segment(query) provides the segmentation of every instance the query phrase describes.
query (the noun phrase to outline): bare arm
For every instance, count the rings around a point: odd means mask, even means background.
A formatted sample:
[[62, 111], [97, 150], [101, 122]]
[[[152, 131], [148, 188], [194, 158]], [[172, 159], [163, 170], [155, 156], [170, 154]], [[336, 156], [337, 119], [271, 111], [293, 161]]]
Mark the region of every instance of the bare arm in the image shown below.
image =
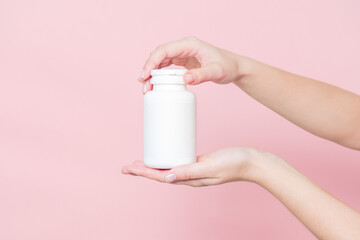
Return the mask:
[[360, 239], [360, 214], [356, 211], [325, 191], [295, 169], [282, 159], [275, 155], [252, 148], [233, 147], [224, 149], [198, 157], [198, 162], [193, 164], [180, 166], [169, 170], [160, 170], [148, 168], [140, 161], [123, 168], [122, 172], [146, 177], [157, 181], [194, 186], [198, 187], [219, 184], [234, 181], [251, 181], [263, 187], [279, 200], [298, 219], [317, 237], [324, 240], [351, 240]]
[[259, 179], [258, 183], [278, 199], [287, 209], [293, 213], [295, 217], [305, 225], [317, 238], [327, 240], [335, 240], [340, 239], [345, 240], [360, 239], [360, 213], [345, 204], [318, 186], [309, 179], [285, 162], [278, 161], [278, 162], [263, 168], [262, 175]]
[[151, 69], [166, 67], [172, 64], [183, 66], [189, 70], [184, 76], [184, 81], [188, 84], [195, 85], [207, 81], [211, 81], [220, 84], [234, 83], [249, 95], [258, 101], [300, 127], [316, 135], [350, 148], [360, 149], [360, 96], [328, 84], [293, 74], [267, 65], [246, 57], [241, 56], [211, 45], [198, 39], [191, 37], [161, 45], [153, 51], [144, 66], [144, 70], [139, 79], [144, 83], [144, 92], [151, 90], [149, 79]]
[[[252, 61], [249, 73], [242, 75], [238, 80], [234, 81], [235, 84], [252, 97], [290, 121], [302, 128], [318, 136], [335, 142], [344, 146], [356, 149], [360, 149], [360, 96], [337, 87], [318, 81], [300, 76], [248, 59], [245, 61]], [[239, 63], [243, 62], [243, 57], [239, 57]]]
[[[144, 85], [144, 93], [152, 89], [149, 83], [150, 70], [164, 67], [174, 64], [183, 66], [188, 69], [184, 77], [184, 83], [195, 85], [207, 81], [212, 81], [219, 84], [234, 83], [248, 94], [258, 101], [309, 132], [351, 148], [360, 149], [360, 97], [355, 94], [325, 83], [292, 74], [256, 61], [213, 46], [195, 38], [185, 38], [180, 40], [162, 45], [153, 51], [144, 66], [144, 70], [139, 79]], [[278, 199], [311, 231], [319, 238], [324, 240], [341, 239], [347, 240], [360, 239], [360, 214], [325, 191], [280, 158], [273, 154], [260, 151], [256, 149], [235, 147], [200, 156], [195, 164], [180, 166], [169, 170], [158, 170], [145, 167], [140, 160], [123, 168], [123, 172], [141, 176], [164, 182], [194, 186], [205, 186], [235, 181], [249, 181], [254, 182], [266, 189]]]

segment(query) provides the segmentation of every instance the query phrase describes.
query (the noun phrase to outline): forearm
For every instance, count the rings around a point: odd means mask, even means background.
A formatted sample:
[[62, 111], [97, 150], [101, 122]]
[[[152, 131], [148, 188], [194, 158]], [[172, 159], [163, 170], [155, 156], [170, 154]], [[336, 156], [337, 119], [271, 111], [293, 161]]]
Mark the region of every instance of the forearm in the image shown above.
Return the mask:
[[[338, 143], [351, 148], [360, 149], [360, 96], [328, 84], [286, 72], [250, 59], [246, 59], [247, 63], [247, 73], [242, 76], [234, 83], [249, 95], [261, 103], [300, 127], [318, 136]], [[239, 62], [244, 61], [241, 56]]]
[[259, 176], [255, 182], [270, 192], [279, 200], [315, 235], [320, 239], [327, 240], [338, 239], [347, 240], [360, 239], [360, 214], [328, 193], [281, 159], [272, 160], [270, 160], [258, 167], [257, 175]]

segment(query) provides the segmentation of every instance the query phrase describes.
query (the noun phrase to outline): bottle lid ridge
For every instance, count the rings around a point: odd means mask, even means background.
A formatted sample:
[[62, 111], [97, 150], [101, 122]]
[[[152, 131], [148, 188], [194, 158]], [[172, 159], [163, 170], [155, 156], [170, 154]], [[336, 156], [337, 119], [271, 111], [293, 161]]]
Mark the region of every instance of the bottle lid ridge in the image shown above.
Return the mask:
[[188, 70], [184, 69], [155, 69], [151, 71], [151, 75], [152, 77], [150, 81], [151, 84], [185, 84], [183, 80], [183, 77], [184, 73]]

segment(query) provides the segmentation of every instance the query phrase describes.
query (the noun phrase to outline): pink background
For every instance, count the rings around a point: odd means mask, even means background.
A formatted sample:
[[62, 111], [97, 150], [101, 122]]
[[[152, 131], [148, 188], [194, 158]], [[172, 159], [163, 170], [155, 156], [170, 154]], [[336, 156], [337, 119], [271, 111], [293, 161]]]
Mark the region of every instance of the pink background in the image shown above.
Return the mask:
[[[213, 44], [293, 72], [328, 82], [360, 94], [360, 2], [356, 0], [320, 1], [257, 0], [247, 1], [230, 0], [216, 1], [131, 1], [101, 0], [33, 1], [1, 0], [0, 5], [0, 240], [47, 239], [160, 239], [315, 239], [272, 195], [254, 184], [242, 182], [204, 188], [167, 185], [137, 177], [127, 176], [120, 173], [122, 166], [142, 157], [142, 101], [141, 86], [136, 80], [149, 53], [159, 44], [190, 35], [196, 36]], [[198, 153], [210, 152], [223, 147], [237, 145], [254, 146], [280, 155], [324, 188], [354, 208], [360, 211], [360, 152], [348, 149], [309, 134], [270, 111], [232, 85], [221, 86], [207, 83], [191, 89], [198, 97]]]

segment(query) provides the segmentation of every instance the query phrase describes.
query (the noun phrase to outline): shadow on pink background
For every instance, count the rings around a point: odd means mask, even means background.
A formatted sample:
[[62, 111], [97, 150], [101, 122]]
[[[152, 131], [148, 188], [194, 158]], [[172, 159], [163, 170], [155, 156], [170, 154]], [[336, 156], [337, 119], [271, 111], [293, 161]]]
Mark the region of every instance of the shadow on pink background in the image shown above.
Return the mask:
[[[1, 0], [0, 5], [0, 240], [115, 239], [215, 239], [316, 239], [270, 194], [252, 183], [240, 182], [205, 188], [196, 188], [168, 185], [136, 177], [121, 175], [121, 166], [142, 157], [142, 101], [141, 86], [136, 80], [149, 53], [159, 44], [190, 35], [196, 36], [213, 44], [299, 74], [328, 82], [359, 94], [360, 84], [360, 1], [264, 1], [163, 1], [31, 1]], [[360, 152], [348, 149], [314, 136], [293, 125], [247, 96], [233, 85], [205, 84], [190, 88], [198, 97], [198, 154], [210, 152], [223, 147], [236, 145], [253, 146], [278, 154], [331, 193], [356, 209], [360, 211]]]

